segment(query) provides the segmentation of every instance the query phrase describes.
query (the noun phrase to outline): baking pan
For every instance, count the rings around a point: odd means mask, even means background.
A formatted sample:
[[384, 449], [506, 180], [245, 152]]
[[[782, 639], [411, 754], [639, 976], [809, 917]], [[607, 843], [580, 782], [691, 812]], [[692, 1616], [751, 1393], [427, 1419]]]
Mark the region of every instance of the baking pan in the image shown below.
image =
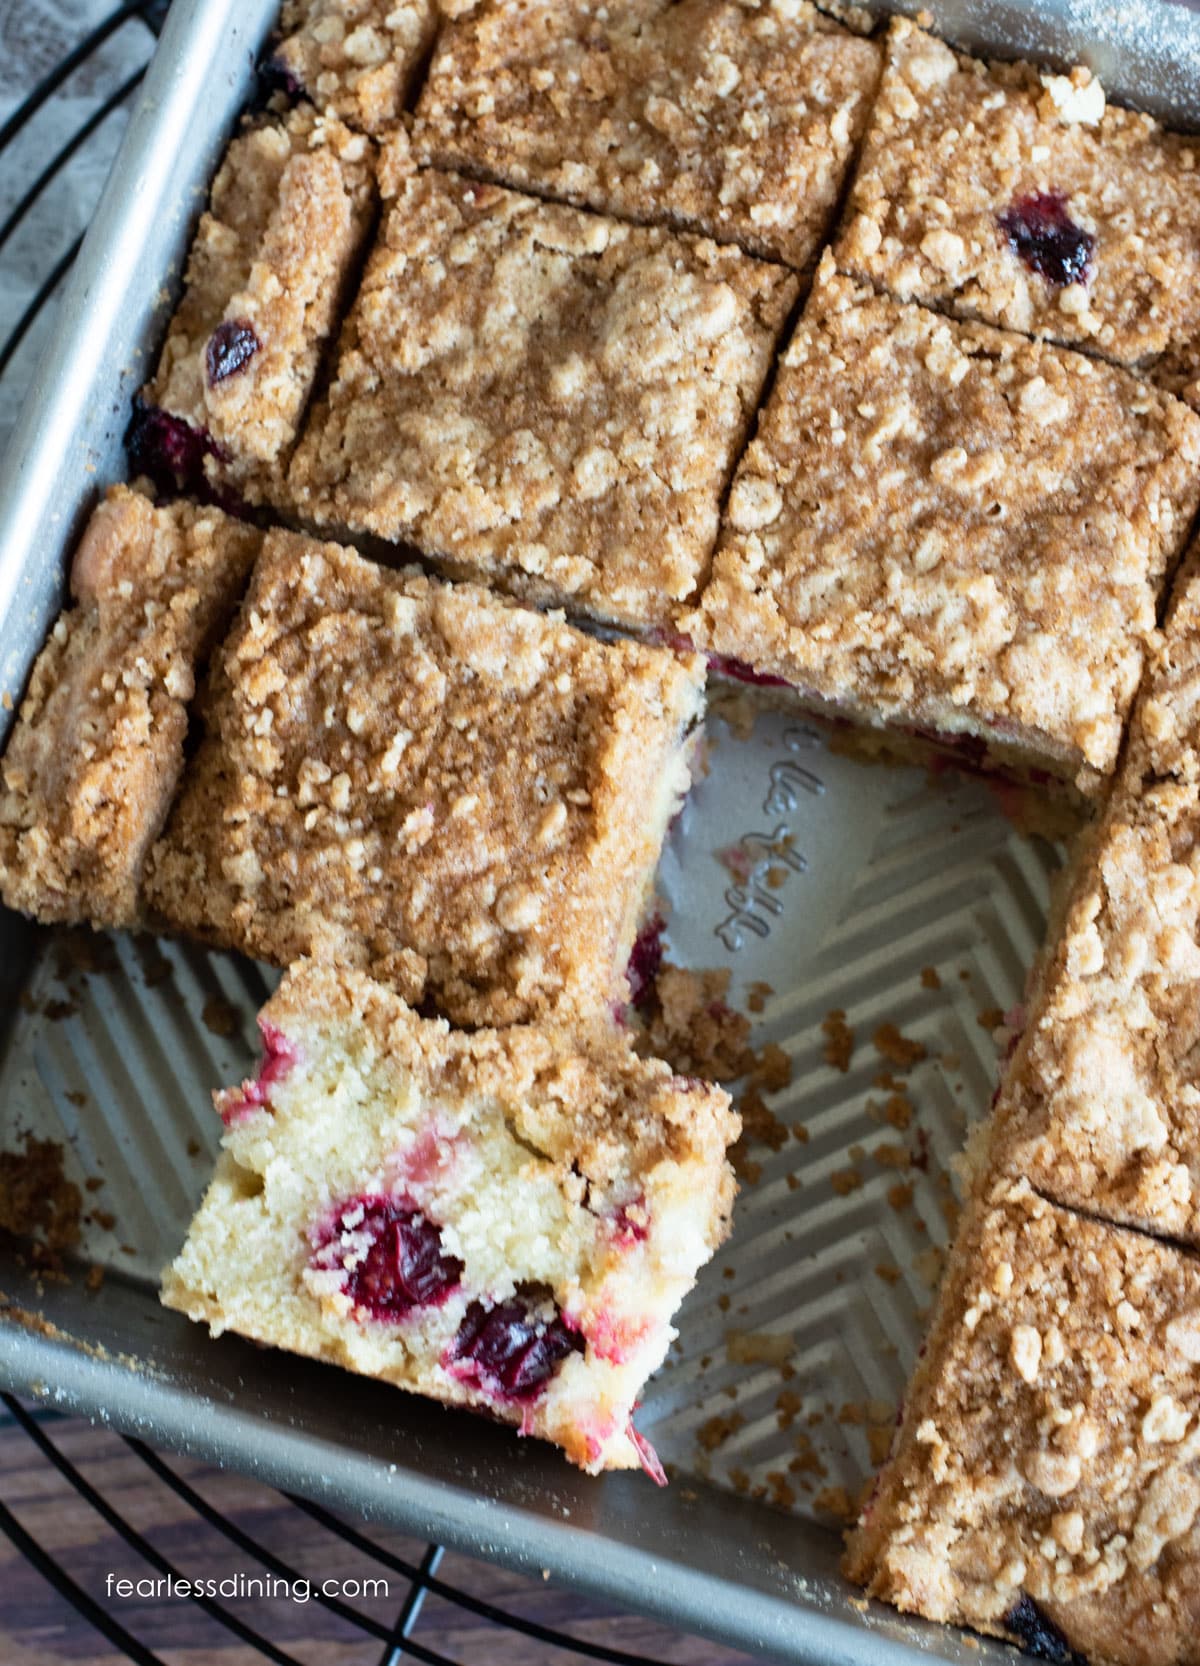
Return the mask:
[[[993, 791], [978, 780], [861, 763], [801, 720], [715, 716], [711, 767], [673, 833], [659, 879], [670, 913], [670, 955], [684, 965], [729, 968], [734, 1006], [759, 1006], [752, 1043], [777, 1042], [790, 1059], [791, 1082], [767, 1097], [773, 1117], [736, 1210], [734, 1235], [683, 1309], [679, 1340], [638, 1416], [674, 1475], [665, 1492], [629, 1474], [587, 1480], [539, 1444], [334, 1370], [207, 1334], [157, 1304], [157, 1275], [179, 1245], [208, 1175], [218, 1129], [208, 1092], [250, 1070], [256, 1050], [253, 1016], [275, 976], [252, 963], [176, 943], [42, 931], [0, 914], [0, 1146], [12, 1150], [29, 1130], [62, 1145], [71, 1178], [103, 1180], [70, 1278], [39, 1281], [13, 1253], [0, 1254], [0, 1383], [176, 1449], [232, 1466], [340, 1509], [524, 1569], [545, 1569], [589, 1591], [749, 1650], [796, 1662], [1011, 1661], [1013, 1651], [867, 1606], [839, 1577], [840, 1517], [876, 1464], [917, 1347], [953, 1211], [951, 1165], [970, 1119], [986, 1110], [995, 1075], [994, 1016], [1015, 1001], [1043, 933], [1056, 846], [1017, 830]], [[0, 734], [62, 594], [65, 563], [80, 524], [104, 485], [121, 476], [129, 401], [153, 360], [191, 228], [224, 139], [252, 91], [254, 58], [274, 16], [276, 0], [176, 0], [109, 184], [65, 293], [58, 327], [0, 479]], [[1187, 125], [1200, 125], [1200, 20], [1168, 0], [1123, 5], [947, 3], [932, 10], [947, 37], [994, 51], [1091, 62], [1112, 92]], [[831, 1063], [822, 1025], [836, 1008], [855, 1035], [853, 1049]], [[896, 1033], [924, 1052], [908, 1069], [896, 1064]], [[105, 1269], [98, 1291], [80, 1276], [89, 1263]]]

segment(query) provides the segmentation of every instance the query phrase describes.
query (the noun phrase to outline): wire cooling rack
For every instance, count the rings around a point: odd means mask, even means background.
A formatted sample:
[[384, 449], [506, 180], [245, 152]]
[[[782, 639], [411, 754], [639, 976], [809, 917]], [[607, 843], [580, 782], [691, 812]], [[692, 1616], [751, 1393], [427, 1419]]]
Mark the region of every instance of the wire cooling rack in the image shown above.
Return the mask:
[[[4, 1394], [0, 1414], [0, 1533], [107, 1648], [102, 1658], [124, 1657], [140, 1666], [166, 1666], [162, 1652], [201, 1644], [200, 1632], [232, 1650], [203, 1657], [308, 1666], [310, 1661], [393, 1663], [410, 1660], [441, 1666], [512, 1661], [527, 1666], [576, 1659], [626, 1666], [655, 1666], [655, 1657], [567, 1632], [475, 1593], [480, 1569], [463, 1557], [449, 1556], [443, 1579], [441, 1546], [391, 1542], [394, 1536], [348, 1522], [322, 1507], [155, 1451], [140, 1441], [99, 1430]], [[14, 419], [45, 333], [52, 328], [55, 297], [81, 245], [92, 206], [167, 11], [167, 0], [133, 0], [102, 16], [37, 82], [0, 124], [0, 260], [5, 262], [0, 309], [0, 446]], [[598, 1604], [490, 1570], [512, 1603], [562, 1617], [581, 1630], [616, 1629], [637, 1641], [652, 1639], [660, 1666], [728, 1666], [743, 1658], [634, 1619], [615, 1618]], [[131, 1579], [216, 1579], [231, 1595], [176, 1597], [170, 1624], [160, 1607], [120, 1608], [106, 1600], [107, 1568]], [[311, 1604], [233, 1603], [246, 1580], [312, 1584]], [[320, 1592], [325, 1571], [335, 1567], [353, 1588], [376, 1578], [388, 1587], [383, 1605]], [[90, 1523], [80, 1543], [55, 1528], [68, 1519]], [[29, 15], [13, 7], [0, 21], [20, 31]], [[86, 1642], [74, 1641], [70, 1658], [99, 1659]], [[31, 1462], [39, 1481], [31, 1490], [16, 1484]], [[47, 8], [60, 22], [73, 0]], [[198, 1544], [204, 1546], [205, 1571], [194, 1566]]]

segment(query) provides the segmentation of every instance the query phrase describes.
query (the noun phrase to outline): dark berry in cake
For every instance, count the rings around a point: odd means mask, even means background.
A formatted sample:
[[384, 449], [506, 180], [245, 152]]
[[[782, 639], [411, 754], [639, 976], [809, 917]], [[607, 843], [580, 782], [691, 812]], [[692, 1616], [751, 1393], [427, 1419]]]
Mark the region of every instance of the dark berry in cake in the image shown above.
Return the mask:
[[1067, 196], [1056, 192], [1038, 192], [1016, 198], [998, 217], [998, 222], [1012, 249], [1027, 267], [1039, 274], [1051, 285], [1061, 287], [1089, 280], [1095, 237], [1071, 219], [1067, 209]]
[[133, 473], [147, 475], [162, 491], [193, 490], [203, 485], [205, 458], [220, 455], [210, 435], [156, 406], [146, 404], [140, 397], [135, 397], [133, 416], [125, 439]]
[[457, 1374], [472, 1378], [491, 1394], [513, 1402], [534, 1399], [569, 1354], [586, 1349], [582, 1336], [567, 1326], [557, 1308], [543, 1300], [532, 1300], [519, 1292], [513, 1298], [490, 1307], [479, 1301], [472, 1302], [447, 1355], [448, 1362], [467, 1368]]
[[656, 981], [663, 961], [665, 922], [659, 913], [653, 913], [642, 925], [635, 939], [627, 970], [631, 1003], [636, 1009], [644, 1010], [654, 993]]
[[1042, 1612], [1034, 1601], [1024, 1593], [1004, 1617], [1003, 1623], [1006, 1628], [1021, 1645], [1026, 1654], [1055, 1666], [1088, 1666], [1086, 1659], [1073, 1649], [1061, 1632]]
[[[313, 1265], [325, 1270], [346, 1266], [345, 1291], [357, 1308], [384, 1322], [398, 1322], [416, 1308], [440, 1304], [460, 1284], [463, 1262], [444, 1252], [441, 1228], [403, 1198], [370, 1195], [342, 1202], [316, 1231]], [[369, 1243], [365, 1254], [361, 1254], [364, 1238]]]
[[241, 320], [225, 320], [214, 330], [208, 341], [206, 349], [206, 372], [209, 385], [216, 385], [242, 371], [261, 347], [260, 339], [250, 324]]
[[288, 98], [294, 100], [299, 98], [305, 93], [301, 82], [280, 57], [272, 55], [262, 61], [258, 68], [258, 82], [261, 94], [264, 99], [276, 93], [282, 93]]

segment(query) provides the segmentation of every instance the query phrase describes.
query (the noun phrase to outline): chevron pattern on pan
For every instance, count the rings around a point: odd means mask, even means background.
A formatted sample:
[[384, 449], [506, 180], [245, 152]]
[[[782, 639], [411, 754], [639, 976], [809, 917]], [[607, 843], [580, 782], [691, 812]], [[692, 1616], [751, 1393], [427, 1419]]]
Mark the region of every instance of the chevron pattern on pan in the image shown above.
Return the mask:
[[[670, 1363], [650, 1388], [640, 1419], [667, 1461], [819, 1520], [834, 1521], [853, 1503], [882, 1456], [923, 1329], [955, 1210], [951, 1167], [971, 1120], [986, 1111], [996, 1080], [996, 1045], [979, 1015], [1013, 1006], [1042, 939], [1057, 849], [1018, 833], [982, 782], [857, 761], [781, 717], [766, 717], [748, 740], [717, 737], [715, 766], [693, 797], [664, 862], [661, 881], [670, 913], [670, 957], [687, 966], [730, 966], [732, 998], [742, 1008], [752, 983], [773, 989], [754, 1025], [753, 1046], [776, 1042], [789, 1054], [792, 1081], [768, 1103], [790, 1134], [779, 1152], [752, 1146], [747, 1154], [761, 1171], [739, 1196], [733, 1236], [686, 1305]], [[756, 915], [731, 948], [729, 861], [715, 861], [765, 820], [768, 802], [779, 813], [769, 831], [794, 854]], [[856, 1041], [845, 1073], [826, 1063], [822, 1020], [842, 1008]], [[925, 1047], [925, 1057], [905, 1071], [876, 1050], [871, 1037], [885, 1024]], [[789, 796], [772, 790], [790, 753], [815, 780]], [[755, 887], [733, 883], [734, 903]]]
[[[744, 1009], [751, 983], [771, 985], [752, 1043], [776, 1042], [790, 1055], [792, 1078], [770, 1107], [789, 1132], [781, 1150], [749, 1149], [759, 1177], [742, 1187], [732, 1237], [683, 1309], [678, 1342], [638, 1416], [669, 1463], [827, 1522], [853, 1500], [878, 1459], [921, 1334], [954, 1204], [949, 1170], [970, 1118], [986, 1109], [995, 1079], [995, 1045], [977, 1015], [1015, 1003], [1043, 933], [1055, 849], [1017, 834], [981, 783], [864, 763], [831, 750], [809, 726], [771, 715], [740, 740], [716, 722], [713, 765], [675, 829], [660, 872], [673, 958], [686, 966], [731, 968], [731, 999]], [[209, 1093], [251, 1071], [258, 1051], [254, 1016], [277, 976], [262, 966], [182, 943], [45, 932], [0, 1062], [0, 1141], [11, 1149], [27, 1128], [66, 1145], [73, 1178], [99, 1177], [82, 1254], [153, 1291], [205, 1186], [219, 1132]], [[883, 1023], [924, 1044], [927, 1057], [897, 1079], [904, 1101], [876, 1079], [895, 1068], [871, 1044]], [[821, 1022], [833, 1007], [844, 1009], [857, 1041], [845, 1074], [826, 1063]], [[776, 857], [743, 885], [714, 854], [738, 846], [759, 858], [767, 839]], [[264, 1356], [263, 1371], [288, 1365]]]

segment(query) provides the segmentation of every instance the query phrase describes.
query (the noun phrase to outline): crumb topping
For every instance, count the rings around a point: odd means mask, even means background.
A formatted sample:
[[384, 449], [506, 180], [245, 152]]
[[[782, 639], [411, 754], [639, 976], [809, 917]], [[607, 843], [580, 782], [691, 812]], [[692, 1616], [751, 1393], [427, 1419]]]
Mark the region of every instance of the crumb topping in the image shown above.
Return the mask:
[[412, 79], [431, 45], [438, 17], [438, 0], [284, 0], [280, 24], [282, 39], [269, 60], [273, 69], [296, 84], [318, 108], [373, 136], [380, 136], [399, 121]]
[[461, 1022], [512, 1021], [563, 1003], [601, 1009], [624, 991], [624, 968], [665, 819], [688, 782], [682, 736], [700, 715], [702, 662], [628, 641], [609, 645], [468, 585], [450, 587], [413, 571], [388, 572], [338, 547], [275, 531], [268, 536], [237, 628], [220, 657], [206, 716], [209, 731], [153, 863], [152, 900], [169, 920], [284, 965], [320, 946], [391, 979], [414, 1001], [427, 995]]
[[701, 645], [787, 679], [808, 693], [903, 722], [1017, 738], [1093, 793], [1115, 764], [1122, 728], [1155, 630], [1155, 603], [1200, 499], [1200, 420], [1179, 401], [1093, 359], [874, 295], [835, 270], [827, 254], [800, 326], [784, 356], [772, 396], [735, 478], [711, 582], [682, 627]]
[[314, 414], [290, 471], [289, 488], [301, 513], [321, 524], [410, 540], [426, 554], [536, 601], [549, 601], [637, 627], [667, 624], [672, 604], [690, 594], [703, 576], [715, 537], [723, 483], [754, 412], [774, 342], [796, 288], [790, 274], [709, 242], [631, 226], [438, 173], [409, 171], [400, 145], [391, 146], [386, 173], [395, 196], [343, 335], [336, 378]]
[[642, 0], [617, 7], [585, 0], [489, 0], [443, 30], [419, 105], [416, 138], [419, 153], [441, 166], [481, 170], [498, 181], [640, 221], [667, 221], [803, 269], [809, 268], [832, 217], [846, 172], [865, 124], [880, 65], [879, 47], [846, 31], [803, 0], [778, 0], [753, 7], [727, 0]]
[[[1107, 104], [1100, 84], [1085, 68], [1050, 76], [1025, 63], [985, 63], [958, 54], [905, 19], [894, 19], [889, 33], [887, 61], [836, 252], [840, 265], [901, 297], [948, 305], [962, 315], [1088, 348], [1127, 366], [1149, 366], [1155, 378], [1196, 403], [1200, 396], [1200, 209], [1197, 140], [1164, 132], [1150, 116]], [[1069, 202], [1071, 216], [1094, 242], [1094, 267], [1086, 282], [1048, 283], [997, 233], [998, 218], [1019, 198], [1056, 193]]]
[[117, 485], [94, 513], [75, 554], [71, 576], [72, 604], [60, 616], [38, 659], [0, 768], [0, 892], [8, 905], [46, 920], [90, 921], [97, 926], [127, 926], [139, 921], [142, 864], [166, 814], [183, 766], [183, 745], [197, 670], [229, 617], [261, 541], [258, 532], [217, 511], [180, 503], [157, 509], [137, 491]]

